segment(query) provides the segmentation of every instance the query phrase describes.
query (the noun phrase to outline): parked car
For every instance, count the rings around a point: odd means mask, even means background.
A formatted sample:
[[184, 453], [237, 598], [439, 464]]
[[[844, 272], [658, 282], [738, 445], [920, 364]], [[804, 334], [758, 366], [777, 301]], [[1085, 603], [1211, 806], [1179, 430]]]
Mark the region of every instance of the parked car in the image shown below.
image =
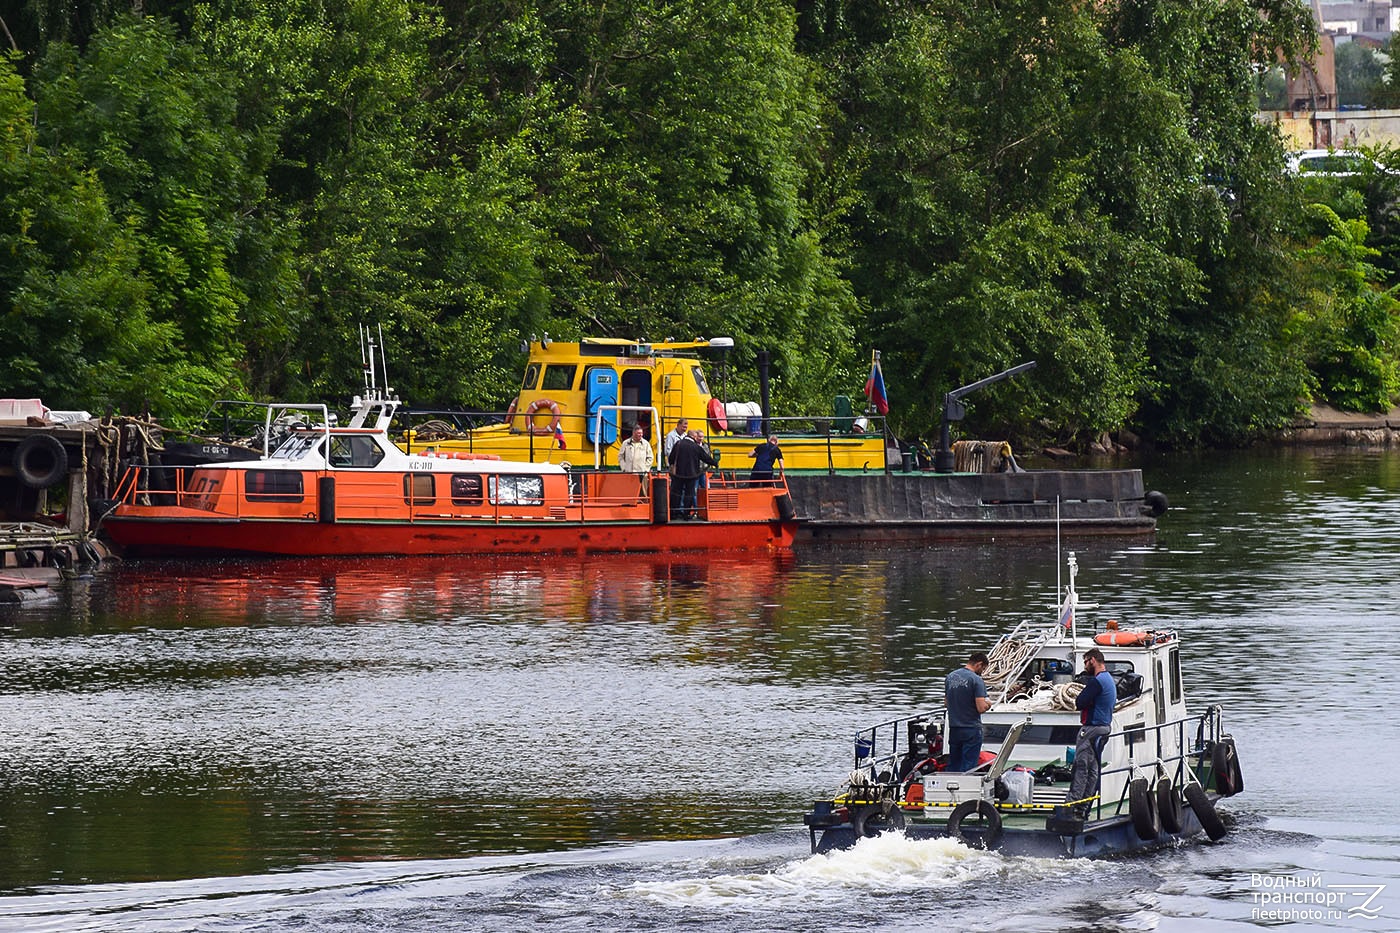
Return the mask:
[[1309, 149], [1289, 154], [1287, 165], [1289, 173], [1297, 175], [1319, 175], [1339, 177], [1357, 175], [1369, 170], [1374, 170], [1378, 168], [1374, 160], [1360, 151], [1340, 149]]

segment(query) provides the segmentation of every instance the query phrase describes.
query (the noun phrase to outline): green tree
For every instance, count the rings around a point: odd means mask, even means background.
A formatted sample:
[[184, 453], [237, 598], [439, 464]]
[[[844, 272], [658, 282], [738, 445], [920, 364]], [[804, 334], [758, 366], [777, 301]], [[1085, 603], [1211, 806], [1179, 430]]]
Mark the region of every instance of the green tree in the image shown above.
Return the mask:
[[42, 397], [51, 408], [139, 407], [149, 382], [163, 378], [159, 361], [171, 352], [173, 331], [151, 320], [150, 283], [141, 276], [139, 233], [113, 216], [100, 182], [81, 163], [62, 153], [51, 153], [36, 143], [33, 108], [11, 56], [0, 56], [0, 258], [0, 310], [4, 315], [7, 339], [0, 351], [0, 382], [8, 395]]
[[567, 266], [571, 279], [556, 290], [572, 334], [586, 330], [647, 336], [731, 334], [738, 339], [741, 365], [758, 349], [775, 350], [780, 393], [814, 402], [840, 388], [849, 391], [859, 357], [850, 323], [858, 308], [843, 274], [845, 231], [840, 222], [844, 182], [830, 173], [822, 97], [814, 68], [793, 49], [794, 15], [785, 5], [706, 0], [699, 2], [647, 2], [600, 10], [591, 4], [557, 4], [540, 10], [557, 43], [559, 100], [580, 116], [582, 196], [556, 192], [575, 204], [562, 242], [578, 260]]
[[170, 351], [160, 359], [160, 377], [147, 382], [144, 402], [169, 415], [197, 413], [216, 395], [244, 390], [244, 322], [272, 317], [258, 302], [286, 287], [289, 267], [283, 238], [260, 212], [263, 199], [262, 174], [270, 154], [264, 139], [237, 126], [229, 74], [208, 63], [162, 19], [121, 19], [92, 38], [85, 53], [55, 43], [35, 71], [37, 143], [91, 169], [117, 218], [133, 233], [152, 319], [170, 328]]
[[1349, 41], [1335, 47], [1335, 73], [1339, 103], [1343, 105], [1366, 105], [1373, 99], [1380, 87], [1385, 69], [1373, 50], [1355, 41]]
[[1370, 262], [1379, 252], [1366, 245], [1368, 226], [1362, 218], [1344, 219], [1327, 204], [1311, 203], [1301, 219], [1299, 235], [1303, 242], [1297, 254], [1297, 300], [1307, 359], [1316, 381], [1316, 398], [1341, 408], [1358, 411], [1386, 411], [1400, 396], [1400, 365], [1396, 364], [1400, 343], [1400, 302], [1382, 285], [1380, 271]]
[[[1253, 119], [1253, 79], [1262, 50], [1299, 54], [1312, 30], [1306, 9], [1295, 3], [1065, 5], [1039, 1], [858, 5], [829, 0], [806, 9], [803, 34], [817, 56], [840, 76], [835, 94], [844, 103], [839, 141], [860, 155], [862, 196], [854, 212], [855, 255], [852, 278], [888, 343], [899, 347], [886, 368], [898, 395], [917, 397], [911, 427], [929, 427], [942, 392], [1029, 357], [1040, 360], [1035, 376], [996, 387], [976, 402], [969, 428], [999, 430], [1042, 420], [1081, 437], [1135, 418], [1150, 434], [1184, 440], [1201, 437], [1218, 415], [1227, 421], [1221, 435], [1237, 436], [1283, 418], [1301, 386], [1278, 321], [1263, 299], [1268, 281], [1246, 267], [1279, 249], [1281, 149]], [[1222, 390], [1219, 367], [1201, 366], [1196, 350], [1225, 362], [1238, 342], [1257, 353], [1263, 376], [1240, 392]]]

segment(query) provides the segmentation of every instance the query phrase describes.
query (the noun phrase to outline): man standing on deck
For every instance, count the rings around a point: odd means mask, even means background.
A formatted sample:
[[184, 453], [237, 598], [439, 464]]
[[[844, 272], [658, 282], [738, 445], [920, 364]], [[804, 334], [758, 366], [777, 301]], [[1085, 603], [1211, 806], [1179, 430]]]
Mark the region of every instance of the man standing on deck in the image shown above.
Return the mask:
[[758, 482], [771, 482], [774, 477], [774, 464], [783, 462], [783, 455], [777, 434], [770, 434], [765, 444], [757, 445], [751, 452], [749, 456], [755, 460], [749, 479]]
[[618, 465], [623, 472], [644, 473], [650, 472], [654, 464], [654, 454], [650, 445], [645, 439], [643, 425], [637, 424], [633, 428], [631, 437], [621, 445], [618, 456]]
[[684, 418], [679, 418], [672, 430], [663, 437], [661, 450], [666, 468], [671, 472], [670, 493], [670, 511], [673, 516], [678, 513], [680, 500], [680, 489], [676, 480], [672, 457], [675, 446], [680, 439], [688, 436], [688, 421]]
[[1111, 730], [1112, 716], [1117, 699], [1115, 683], [1098, 648], [1092, 648], [1084, 653], [1084, 670], [1092, 676], [1076, 698], [1076, 706], [1080, 711], [1082, 725], [1076, 744], [1071, 783], [1067, 799], [1077, 810], [1080, 816], [1087, 817], [1092, 805], [1088, 803], [1075, 803], [1098, 793], [1103, 745]]
[[946, 770], [950, 772], [969, 772], [977, 766], [983, 742], [982, 713], [990, 709], [991, 705], [982, 675], [988, 666], [988, 656], [979, 651], [971, 654], [964, 666], [948, 674], [945, 680], [945, 702], [947, 710], [949, 735], [949, 752]]
[[676, 423], [672, 431], [665, 435], [663, 441], [663, 451], [666, 462], [669, 466], [674, 447], [677, 442], [688, 434], [688, 420], [682, 417]]
[[672, 518], [691, 520], [699, 518], [697, 496], [700, 479], [706, 464], [713, 466], [717, 463], [692, 436], [686, 435], [673, 446], [670, 467], [672, 483], [677, 492], [672, 499]]

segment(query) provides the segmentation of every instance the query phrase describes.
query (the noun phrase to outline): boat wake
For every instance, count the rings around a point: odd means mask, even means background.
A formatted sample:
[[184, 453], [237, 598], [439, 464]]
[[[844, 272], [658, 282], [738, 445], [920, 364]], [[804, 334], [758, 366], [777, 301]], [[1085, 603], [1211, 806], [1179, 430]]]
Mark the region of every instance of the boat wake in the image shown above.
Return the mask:
[[823, 898], [835, 904], [847, 901], [852, 893], [895, 894], [939, 888], [950, 889], [996, 878], [1012, 870], [1021, 879], [1063, 876], [1071, 859], [1006, 858], [998, 853], [972, 849], [952, 839], [913, 840], [899, 833], [887, 833], [862, 840], [853, 847], [782, 864], [772, 871], [632, 883], [616, 893], [622, 896], [633, 896], [672, 906], [783, 909], [801, 905], [811, 910]]

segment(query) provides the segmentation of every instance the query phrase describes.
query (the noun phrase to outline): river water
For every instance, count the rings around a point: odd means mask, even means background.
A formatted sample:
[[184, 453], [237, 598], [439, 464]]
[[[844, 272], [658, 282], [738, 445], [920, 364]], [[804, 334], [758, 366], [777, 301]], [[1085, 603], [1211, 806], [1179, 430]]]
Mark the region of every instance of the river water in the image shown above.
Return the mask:
[[1221, 841], [1107, 861], [1023, 859], [888, 835], [829, 856], [811, 857], [801, 815], [813, 798], [833, 792], [850, 766], [850, 736], [861, 726], [941, 701], [941, 675], [1020, 620], [1055, 612], [1058, 560], [1054, 544], [804, 550], [785, 556], [457, 561], [134, 563], [71, 584], [43, 603], [0, 609], [0, 930], [654, 930], [1231, 930], [1284, 923], [1291, 928], [1400, 930], [1400, 726], [1400, 667], [1384, 646], [1400, 620], [1400, 451], [1250, 452], [1159, 460], [1146, 466], [1147, 481], [1173, 502], [1154, 538], [1076, 543], [1081, 597], [1131, 628], [1179, 628], [1190, 703], [1220, 703], [1239, 746], [1247, 790], [1221, 806], [1232, 831]]

